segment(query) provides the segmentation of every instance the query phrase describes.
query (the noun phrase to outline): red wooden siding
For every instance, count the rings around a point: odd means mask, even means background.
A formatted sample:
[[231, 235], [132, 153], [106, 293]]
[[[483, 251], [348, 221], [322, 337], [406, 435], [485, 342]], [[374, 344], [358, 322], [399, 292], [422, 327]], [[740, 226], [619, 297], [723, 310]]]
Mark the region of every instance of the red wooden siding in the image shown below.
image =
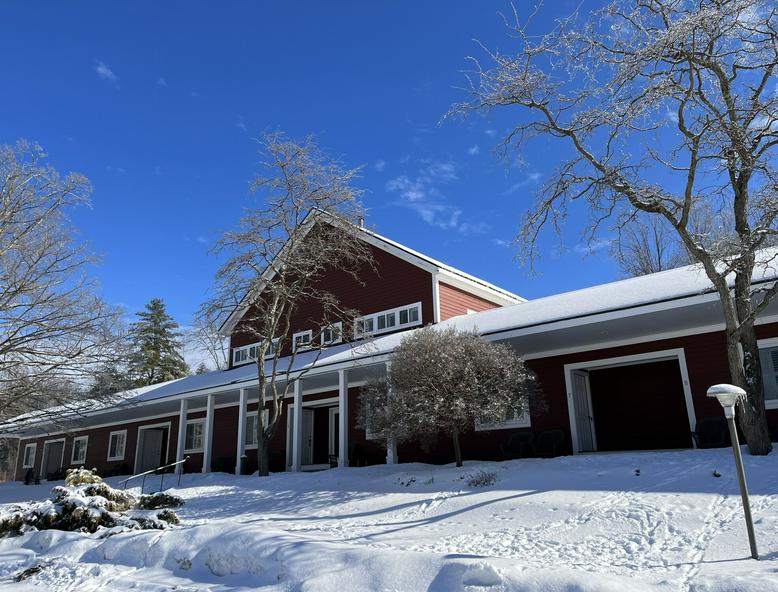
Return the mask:
[[[365, 264], [358, 272], [359, 281], [344, 271], [334, 269], [327, 272], [320, 282], [326, 289], [337, 297], [343, 306], [357, 311], [361, 314], [369, 314], [418, 302], [422, 302], [422, 323], [427, 324], [433, 322], [432, 283], [432, 274], [380, 249], [371, 246], [375, 265], [375, 270]], [[292, 333], [309, 329], [316, 330], [322, 319], [322, 310], [318, 302], [300, 302], [292, 320]], [[255, 342], [257, 338], [249, 333], [241, 332], [240, 322], [231, 336], [231, 347], [238, 347]]]
[[[531, 428], [520, 428], [538, 433], [550, 429], [562, 429], [567, 435], [567, 452], [571, 451], [569, 420], [563, 365], [643, 353], [682, 348], [685, 355], [696, 418], [722, 415], [717, 401], [706, 398], [706, 389], [713, 384], [729, 381], [724, 335], [721, 331], [701, 334], [531, 360], [526, 363], [536, 373], [545, 397], [546, 409], [531, 409]], [[174, 460], [178, 431], [178, 415], [92, 429], [65, 436], [64, 458], [65, 466], [70, 466], [73, 436], [90, 435], [85, 466], [103, 471], [116, 469], [124, 463], [129, 473], [134, 469], [138, 428], [145, 425], [171, 422], [168, 460]], [[231, 472], [235, 464], [238, 408], [234, 406], [216, 408], [214, 415], [213, 463]], [[364, 430], [358, 429], [355, 424], [359, 402], [359, 387], [349, 388], [348, 436], [350, 452], [359, 459], [359, 465], [384, 462], [385, 448], [379, 442], [367, 440]], [[461, 440], [464, 457], [468, 459], [500, 459], [499, 444], [506, 442], [513, 429], [466, 433]], [[401, 461], [453, 462], [453, 448], [449, 438], [435, 438], [427, 442], [414, 442], [401, 445], [398, 450]], [[285, 470], [287, 417], [284, 413], [271, 443], [271, 471]], [[107, 462], [107, 452], [109, 432], [127, 428], [127, 441], [124, 461]], [[15, 479], [22, 480], [26, 471], [21, 467], [26, 443], [37, 442], [35, 473], [40, 472], [44, 440], [59, 439], [61, 435], [21, 440]], [[778, 337], [778, 323], [756, 327], [758, 338]], [[186, 465], [186, 471], [199, 471], [202, 466], [202, 454], [196, 454]], [[768, 410], [767, 415], [773, 433], [778, 433], [778, 410]], [[304, 396], [306, 401], [338, 397], [336, 391]], [[250, 448], [247, 453], [249, 472], [256, 470], [256, 451]], [[189, 413], [189, 419], [203, 416], [203, 411]], [[648, 367], [633, 366], [637, 375]], [[257, 409], [255, 402], [249, 406], [249, 412]], [[326, 425], [320, 417], [319, 431]], [[680, 391], [676, 390], [674, 397], [682, 397]], [[286, 399], [285, 409], [292, 399]], [[678, 380], [677, 375], [667, 380]]]
[[441, 321], [455, 316], [467, 314], [468, 310], [478, 312], [498, 307], [499, 305], [469, 293], [459, 288], [440, 282], [439, 283], [439, 293]]

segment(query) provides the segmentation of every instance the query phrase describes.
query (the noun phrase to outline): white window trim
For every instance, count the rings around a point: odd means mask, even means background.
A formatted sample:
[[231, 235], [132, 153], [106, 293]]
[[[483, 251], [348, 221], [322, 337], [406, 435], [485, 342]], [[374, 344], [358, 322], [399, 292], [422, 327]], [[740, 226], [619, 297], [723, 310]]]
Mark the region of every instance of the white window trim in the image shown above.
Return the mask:
[[[126, 454], [127, 440], [127, 429], [121, 430], [113, 431], [109, 433], [109, 438], [107, 454], [108, 454], [107, 461], [113, 461], [124, 460]], [[113, 457], [110, 456], [111, 445], [111, 441], [114, 435], [118, 435], [123, 433], [124, 437], [124, 441], [122, 451], [122, 455]]]
[[[233, 348], [232, 353], [232, 366], [238, 366], [248, 364], [256, 361], [256, 357], [252, 357], [249, 353], [251, 348], [258, 347], [262, 343], [258, 341], [253, 343], [238, 347]], [[268, 350], [265, 356], [265, 359], [272, 357], [274, 354], [279, 342], [279, 338], [274, 338], [272, 341], [272, 346]], [[245, 351], [247, 355], [245, 360], [237, 361], [238, 353]]]
[[[360, 339], [365, 337], [378, 335], [403, 329], [421, 325], [423, 321], [422, 316], [422, 302], [416, 302], [391, 309], [380, 311], [359, 317], [355, 319], [354, 328], [355, 339]], [[418, 319], [414, 321], [402, 324], [401, 325], [398, 312], [415, 307], [418, 311]], [[379, 316], [387, 315], [388, 314], [394, 314], [395, 318], [395, 325], [381, 329], [377, 328]], [[370, 319], [373, 321], [373, 331], [362, 333], [357, 328], [360, 321], [365, 321]]]
[[[320, 342], [322, 346], [328, 346], [338, 344], [343, 341], [343, 322], [336, 322], [322, 328], [320, 336]], [[324, 336], [324, 330], [336, 330], [338, 337], [330, 341], [325, 341]]]
[[301, 331], [293, 334], [292, 341], [292, 348], [293, 352], [298, 352], [297, 342], [297, 338], [303, 336], [308, 336], [308, 343], [300, 347], [298, 351], [305, 351], [312, 348], [313, 342], [313, 334], [312, 330], [307, 330], [305, 331]]
[[[186, 421], [187, 429], [189, 425], [198, 424], [202, 424], [202, 436], [201, 440], [203, 443], [206, 436], [205, 431], [205, 418], [197, 418], [195, 419], [190, 419]], [[196, 448], [185, 448], [184, 453], [202, 453], [204, 450], [204, 446]], [[186, 431], [185, 434], [185, 441], [186, 443]]]
[[[37, 443], [29, 443], [25, 445], [24, 450], [23, 461], [22, 468], [34, 468], [35, 461], [37, 452]], [[33, 452], [32, 453], [32, 464], [26, 464], [27, 452], [28, 448], [32, 448]]]
[[[767, 349], [771, 348], [778, 347], [778, 337], [762, 339], [757, 340], [757, 345], [758, 349]], [[769, 410], [774, 409], [778, 409], [778, 399], [771, 399], [769, 400], [765, 400], [765, 409]]]
[[[87, 453], [88, 447], [88, 435], [75, 437], [73, 439], [71, 450], [71, 464], [77, 465], [81, 465], [85, 464], [86, 460]], [[85, 441], [84, 448], [84, 459], [79, 461], [75, 459], [76, 442], [81, 440]]]
[[529, 412], [526, 409], [518, 418], [511, 420], [486, 424], [476, 421], [474, 427], [475, 431], [485, 431], [509, 429], [526, 428], [531, 427], [531, 420]]
[[[264, 420], [264, 424], [267, 425], [269, 418], [269, 409], [265, 409], [263, 412]], [[258, 448], [258, 444], [244, 444], [244, 449], [254, 450]], [[251, 417], [258, 417], [258, 411], [252, 411], [247, 413], [246, 414], [246, 421]], [[258, 428], [257, 430], [257, 440], [259, 437]], [[256, 427], [259, 428], [259, 426]]]

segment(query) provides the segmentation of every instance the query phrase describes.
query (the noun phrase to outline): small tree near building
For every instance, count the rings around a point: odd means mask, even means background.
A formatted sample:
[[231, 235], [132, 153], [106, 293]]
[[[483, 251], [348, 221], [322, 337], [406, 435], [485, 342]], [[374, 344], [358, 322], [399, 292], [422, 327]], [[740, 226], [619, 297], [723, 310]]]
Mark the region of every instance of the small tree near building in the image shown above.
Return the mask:
[[359, 424], [383, 439], [401, 441], [442, 434], [452, 438], [457, 467], [462, 467], [460, 436], [473, 431], [477, 424], [494, 424], [544, 406], [536, 377], [509, 345], [484, 341], [477, 333], [460, 331], [454, 328], [441, 329], [431, 326], [409, 333], [393, 353], [386, 379], [369, 385], [362, 391]]
[[[216, 248], [217, 253], [229, 255], [219, 270], [213, 296], [203, 305], [200, 316], [205, 319], [223, 317], [238, 310], [242, 313], [239, 324], [232, 332], [257, 345], [251, 354], [257, 370], [259, 400], [269, 407], [267, 415], [258, 413], [257, 446], [258, 475], [269, 475], [269, 445], [283, 416], [285, 397], [308, 370], [292, 372], [296, 358], [303, 352], [315, 361], [322, 349], [350, 333], [357, 311], [345, 307], [321, 279], [330, 272], [342, 274], [360, 284], [360, 274], [373, 268], [372, 251], [361, 238], [360, 221], [363, 215], [358, 199], [360, 192], [351, 186], [358, 169], [346, 169], [325, 155], [310, 137], [300, 142], [291, 140], [281, 133], [266, 134], [261, 141], [263, 152], [262, 172], [251, 187], [264, 198], [261, 206], [247, 211], [236, 230], [225, 233]], [[303, 306], [309, 313], [307, 324], [311, 331], [310, 338], [297, 344], [292, 343], [294, 332], [303, 328], [292, 325]]]
[[154, 298], [146, 305], [145, 310], [137, 313], [139, 320], [130, 326], [131, 353], [130, 358], [130, 372], [135, 386], [144, 386], [184, 377], [189, 374], [189, 368], [182, 356], [181, 334], [178, 330], [179, 326], [167, 312], [164, 302], [158, 298]]

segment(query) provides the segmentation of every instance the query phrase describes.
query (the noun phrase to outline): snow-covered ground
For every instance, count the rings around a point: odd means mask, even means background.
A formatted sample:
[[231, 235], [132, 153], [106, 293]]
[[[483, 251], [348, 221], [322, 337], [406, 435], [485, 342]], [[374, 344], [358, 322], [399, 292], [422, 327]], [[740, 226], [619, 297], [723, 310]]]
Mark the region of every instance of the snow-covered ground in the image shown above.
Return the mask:
[[[750, 559], [731, 451], [724, 450], [596, 455], [498, 463], [467, 463], [463, 469], [416, 464], [339, 469], [309, 474], [280, 474], [264, 479], [217, 474], [184, 476], [180, 487], [170, 490], [188, 500], [179, 513], [183, 524], [170, 530], [129, 532], [108, 537], [49, 531], [0, 540], [0, 590], [131, 590], [153, 591], [250, 590], [338, 592], [361, 591], [617, 591], [778, 592], [778, 453], [762, 458], [745, 456], [762, 561]], [[51, 486], [0, 485], [0, 505], [46, 497]], [[496, 484], [482, 487], [468, 486], [470, 477], [482, 471], [496, 474]], [[21, 584], [11, 578], [37, 563], [45, 567]]]

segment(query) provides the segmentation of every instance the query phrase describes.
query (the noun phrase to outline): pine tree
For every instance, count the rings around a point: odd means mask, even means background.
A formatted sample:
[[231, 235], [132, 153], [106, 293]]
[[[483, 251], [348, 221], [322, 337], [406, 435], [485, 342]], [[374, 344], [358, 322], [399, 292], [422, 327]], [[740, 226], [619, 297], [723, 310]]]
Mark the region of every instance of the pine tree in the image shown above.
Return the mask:
[[209, 373], [210, 371], [208, 367], [205, 362], [200, 362], [195, 371], [195, 375], [200, 375]]
[[137, 313], [139, 320], [130, 326], [131, 351], [130, 373], [136, 386], [143, 386], [183, 377], [189, 374], [189, 369], [180, 352], [182, 348], [180, 341], [181, 334], [177, 330], [180, 326], [167, 314], [164, 302], [156, 297], [147, 304], [144, 311]]

